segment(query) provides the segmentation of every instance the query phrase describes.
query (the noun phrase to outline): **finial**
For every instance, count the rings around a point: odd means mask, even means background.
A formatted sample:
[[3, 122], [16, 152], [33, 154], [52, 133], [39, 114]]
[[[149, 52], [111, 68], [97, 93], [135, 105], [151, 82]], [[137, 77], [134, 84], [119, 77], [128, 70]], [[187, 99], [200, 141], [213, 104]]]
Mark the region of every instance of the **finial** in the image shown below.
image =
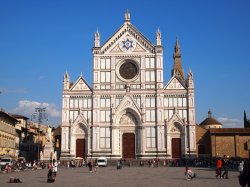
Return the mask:
[[130, 14], [127, 8], [127, 11], [125, 13], [125, 22], [130, 22]]
[[210, 109], [209, 108], [208, 114], [208, 118], [212, 118], [212, 113]]
[[156, 45], [161, 45], [161, 33], [159, 27], [158, 28], [156, 34]]
[[80, 74], [80, 77], [83, 77], [82, 71]]
[[100, 35], [98, 29], [98, 27], [95, 33], [94, 42], [94, 47], [100, 47]]

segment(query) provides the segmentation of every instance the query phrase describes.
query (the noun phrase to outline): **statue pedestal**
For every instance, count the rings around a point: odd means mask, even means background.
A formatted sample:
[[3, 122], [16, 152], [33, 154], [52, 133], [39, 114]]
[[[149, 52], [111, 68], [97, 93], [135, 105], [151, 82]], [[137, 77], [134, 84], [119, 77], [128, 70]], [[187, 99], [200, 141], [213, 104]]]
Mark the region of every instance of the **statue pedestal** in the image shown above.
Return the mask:
[[54, 148], [52, 142], [46, 142], [45, 147], [44, 145], [43, 156], [41, 159], [43, 161], [49, 161], [53, 159], [54, 155]]

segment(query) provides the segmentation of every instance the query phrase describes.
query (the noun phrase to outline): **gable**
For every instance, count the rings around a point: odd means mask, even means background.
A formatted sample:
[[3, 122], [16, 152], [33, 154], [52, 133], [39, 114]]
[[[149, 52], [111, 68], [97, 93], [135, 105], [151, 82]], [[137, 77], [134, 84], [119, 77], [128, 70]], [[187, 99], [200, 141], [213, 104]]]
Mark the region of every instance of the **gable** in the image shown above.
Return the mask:
[[120, 103], [117, 107], [116, 112], [114, 113], [118, 114], [122, 112], [120, 111], [122, 111], [129, 108], [136, 112], [138, 115], [139, 117], [141, 112], [141, 111], [139, 107], [135, 101], [133, 100], [131, 96], [124, 96], [123, 100]]
[[88, 86], [86, 82], [82, 77], [82, 75], [75, 83], [71, 88], [70, 90], [73, 91], [90, 91], [91, 90], [89, 86]]
[[102, 53], [105, 54], [112, 54], [116, 53], [120, 54], [124, 54], [139, 53], [137, 52], [143, 53], [147, 53], [151, 54], [154, 53], [154, 45], [148, 40], [134, 27], [130, 24], [125, 23], [109, 40], [105, 42], [101, 48]]
[[147, 49], [140, 44], [135, 38], [128, 33], [127, 33], [122, 37], [111, 47], [110, 48], [106, 53], [106, 54], [110, 53], [111, 54], [118, 53], [122, 54], [141, 53], [150, 53]]
[[184, 85], [175, 77], [172, 77], [172, 78], [166, 86], [165, 89], [176, 89], [181, 90], [186, 89]]

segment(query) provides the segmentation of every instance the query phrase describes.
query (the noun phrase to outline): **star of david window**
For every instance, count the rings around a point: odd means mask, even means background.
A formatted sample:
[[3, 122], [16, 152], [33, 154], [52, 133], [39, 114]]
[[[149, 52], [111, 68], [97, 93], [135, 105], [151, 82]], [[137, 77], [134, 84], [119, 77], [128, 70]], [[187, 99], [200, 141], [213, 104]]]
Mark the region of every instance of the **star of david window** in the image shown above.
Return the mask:
[[128, 52], [133, 50], [135, 46], [135, 41], [132, 41], [134, 40], [130, 37], [126, 37], [125, 39], [124, 37], [124, 40], [120, 42], [119, 47], [120, 45], [121, 50], [125, 52]]

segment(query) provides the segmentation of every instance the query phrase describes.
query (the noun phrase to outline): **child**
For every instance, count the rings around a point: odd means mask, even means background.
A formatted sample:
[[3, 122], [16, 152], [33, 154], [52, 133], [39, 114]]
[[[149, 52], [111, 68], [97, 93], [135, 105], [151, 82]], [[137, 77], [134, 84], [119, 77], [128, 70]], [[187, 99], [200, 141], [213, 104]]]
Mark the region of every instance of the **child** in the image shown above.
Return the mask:
[[185, 174], [187, 179], [188, 180], [192, 179], [196, 177], [196, 175], [191, 169], [187, 167]]

